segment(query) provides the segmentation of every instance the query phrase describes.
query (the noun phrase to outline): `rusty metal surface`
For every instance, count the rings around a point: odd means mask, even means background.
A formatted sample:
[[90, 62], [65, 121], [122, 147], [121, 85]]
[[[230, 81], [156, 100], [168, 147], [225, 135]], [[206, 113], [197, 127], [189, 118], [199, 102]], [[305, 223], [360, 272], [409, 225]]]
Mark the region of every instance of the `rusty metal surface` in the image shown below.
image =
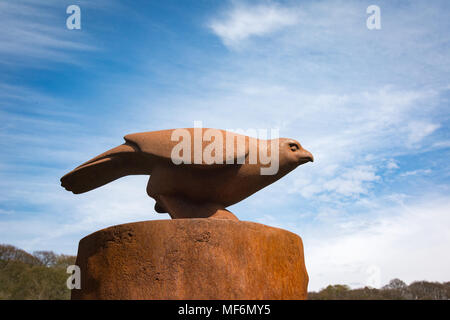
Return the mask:
[[98, 231], [80, 240], [77, 262], [81, 269], [81, 290], [72, 290], [72, 299], [306, 299], [308, 279], [304, 261], [302, 240], [297, 234], [257, 223], [224, 219], [192, 219], [184, 219], [148, 221], [119, 225]]

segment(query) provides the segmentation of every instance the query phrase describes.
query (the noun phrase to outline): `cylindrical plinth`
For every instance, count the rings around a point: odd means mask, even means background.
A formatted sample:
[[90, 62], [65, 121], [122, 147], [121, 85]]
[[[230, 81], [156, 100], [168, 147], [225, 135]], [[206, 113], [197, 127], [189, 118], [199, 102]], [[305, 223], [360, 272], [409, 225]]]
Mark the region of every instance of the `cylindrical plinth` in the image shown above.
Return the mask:
[[72, 289], [72, 299], [251, 299], [306, 299], [307, 293], [308, 275], [305, 267], [302, 241], [300, 237], [288, 231], [256, 223], [218, 219], [178, 219], [139, 222], [114, 226], [96, 232], [82, 239], [79, 244], [77, 263], [81, 270], [81, 289]]

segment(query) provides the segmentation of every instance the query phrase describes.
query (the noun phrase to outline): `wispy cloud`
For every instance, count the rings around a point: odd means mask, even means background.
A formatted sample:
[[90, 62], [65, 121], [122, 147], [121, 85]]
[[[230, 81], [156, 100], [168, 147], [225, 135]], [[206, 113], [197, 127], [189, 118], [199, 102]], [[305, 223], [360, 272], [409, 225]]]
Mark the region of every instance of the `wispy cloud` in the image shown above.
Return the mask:
[[297, 14], [291, 9], [280, 6], [276, 2], [271, 2], [264, 4], [260, 4], [255, 6], [237, 2], [224, 13], [222, 17], [213, 19], [209, 24], [210, 29], [218, 36], [219, 36], [225, 45], [234, 48], [247, 39], [254, 36], [262, 36], [270, 34], [288, 26], [296, 24], [298, 20]]
[[[81, 63], [76, 55], [81, 52], [97, 50], [99, 48], [90, 34], [82, 30], [72, 31], [67, 29], [65, 23], [67, 17], [66, 10], [69, 3], [51, 0], [43, 2], [26, 0], [18, 0], [14, 1], [4, 1], [0, 2], [0, 42], [0, 64], [17, 66], [41, 68], [57, 62], [62, 63], [77, 64]], [[84, 9], [91, 8], [92, 4], [82, 1], [78, 1]]]
[[396, 161], [392, 159], [389, 159], [386, 165], [386, 168], [391, 170], [396, 169], [400, 168], [399, 167]]
[[11, 214], [14, 212], [11, 210], [5, 210], [0, 208], [0, 214]]
[[[393, 203], [385, 199], [385, 204], [375, 210], [367, 210], [364, 215], [343, 217], [335, 222], [328, 220], [327, 227], [323, 225], [317, 229], [303, 231], [303, 238], [305, 242], [305, 254], [311, 281], [310, 290], [318, 290], [330, 284], [348, 284], [354, 287], [362, 287], [370, 284], [371, 268], [375, 267], [380, 271], [379, 285], [384, 285], [392, 278], [400, 278], [405, 281], [410, 282], [419, 280], [440, 281], [447, 279], [448, 275], [445, 270], [450, 269], [450, 257], [441, 254], [446, 251], [450, 240], [447, 230], [450, 222], [448, 213], [450, 209], [446, 197], [428, 195], [414, 201], [409, 201], [407, 205], [403, 203]], [[314, 235], [313, 232], [320, 232], [320, 235]]]
[[407, 171], [403, 173], [400, 174], [400, 176], [404, 177], [408, 176], [423, 175], [429, 174], [433, 171], [429, 169], [418, 169], [420, 170]]
[[440, 127], [440, 125], [435, 123], [417, 121], [413, 121], [408, 124], [408, 128], [410, 132], [408, 136], [408, 142], [411, 146], [412, 145], [421, 141], [426, 137], [433, 133], [435, 131]]

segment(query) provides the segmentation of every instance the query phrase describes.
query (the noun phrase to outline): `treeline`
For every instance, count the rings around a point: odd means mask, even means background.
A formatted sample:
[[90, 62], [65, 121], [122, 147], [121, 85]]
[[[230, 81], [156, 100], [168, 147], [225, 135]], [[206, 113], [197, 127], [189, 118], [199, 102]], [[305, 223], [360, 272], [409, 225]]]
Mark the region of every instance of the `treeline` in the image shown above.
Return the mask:
[[66, 273], [67, 266], [75, 264], [76, 256], [62, 255], [58, 255], [51, 251], [36, 251], [31, 254], [25, 251], [10, 245], [0, 245], [0, 300], [11, 299], [15, 300], [42, 299], [51, 300], [66, 299], [70, 299], [70, 291], [66, 285], [66, 280], [70, 275]]
[[[31, 254], [14, 246], [0, 244], [0, 300], [5, 299], [23, 300], [28, 299], [45, 299], [49, 300], [70, 299], [70, 291], [65, 284], [69, 276], [66, 272], [67, 266], [75, 264], [76, 257], [68, 255], [58, 255], [51, 251], [36, 251]], [[317, 292], [308, 292], [308, 300], [379, 300], [383, 299], [396, 300], [421, 300], [425, 299], [442, 300], [450, 300], [450, 282], [443, 283], [422, 281], [417, 281], [407, 285], [399, 279], [394, 279], [380, 289], [368, 288], [351, 289], [345, 285], [331, 285]]]
[[416, 281], [408, 285], [399, 279], [394, 279], [380, 289], [365, 287], [366, 288], [351, 289], [346, 285], [331, 285], [317, 292], [308, 292], [308, 300], [446, 300], [450, 299], [450, 282], [443, 283], [422, 281]]

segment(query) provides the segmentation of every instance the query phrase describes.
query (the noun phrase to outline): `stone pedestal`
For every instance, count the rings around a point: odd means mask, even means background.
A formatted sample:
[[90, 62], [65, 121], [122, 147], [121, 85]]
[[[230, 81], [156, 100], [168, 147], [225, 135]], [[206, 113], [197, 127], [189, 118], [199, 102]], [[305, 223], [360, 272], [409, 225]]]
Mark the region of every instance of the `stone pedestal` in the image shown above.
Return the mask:
[[219, 219], [177, 219], [139, 222], [114, 226], [96, 232], [82, 239], [79, 244], [77, 263], [81, 270], [81, 289], [72, 289], [72, 299], [275, 299], [306, 299], [307, 291], [308, 277], [304, 262], [302, 238], [290, 232], [257, 223]]

